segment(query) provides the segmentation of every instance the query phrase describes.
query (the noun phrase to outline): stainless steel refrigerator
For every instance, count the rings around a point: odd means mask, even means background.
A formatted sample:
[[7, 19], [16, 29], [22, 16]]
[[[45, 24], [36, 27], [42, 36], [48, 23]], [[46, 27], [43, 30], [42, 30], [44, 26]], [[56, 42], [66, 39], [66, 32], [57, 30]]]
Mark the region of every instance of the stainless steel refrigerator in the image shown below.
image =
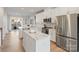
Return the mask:
[[57, 46], [61, 48], [66, 50], [67, 51], [76, 52], [77, 50], [77, 14], [69, 14], [71, 15], [67, 15], [57, 16], [57, 39], [56, 37]]

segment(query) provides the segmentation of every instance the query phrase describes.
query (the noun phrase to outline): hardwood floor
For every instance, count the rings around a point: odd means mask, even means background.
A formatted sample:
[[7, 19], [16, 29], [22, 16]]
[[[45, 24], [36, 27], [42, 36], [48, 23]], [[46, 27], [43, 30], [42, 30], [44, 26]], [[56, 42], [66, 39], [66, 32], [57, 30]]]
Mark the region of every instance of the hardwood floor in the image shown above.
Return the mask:
[[17, 31], [13, 31], [8, 34], [3, 42], [2, 48], [1, 51], [4, 52], [24, 52], [24, 50], [22, 45], [22, 41], [23, 40], [19, 39], [19, 32]]
[[50, 42], [50, 51], [53, 52], [66, 52], [66, 51], [56, 46], [56, 43], [55, 43], [51, 41]]
[[[0, 47], [0, 52], [24, 52], [24, 49], [22, 44], [23, 44], [22, 40], [20, 39], [19, 38], [19, 32], [17, 31], [13, 31], [7, 34], [9, 35], [6, 35], [5, 40], [4, 39], [3, 44], [1, 48]], [[50, 50], [52, 52], [64, 52], [64, 50], [56, 46], [56, 44], [51, 41], [49, 42], [51, 43], [50, 46], [51, 47]]]

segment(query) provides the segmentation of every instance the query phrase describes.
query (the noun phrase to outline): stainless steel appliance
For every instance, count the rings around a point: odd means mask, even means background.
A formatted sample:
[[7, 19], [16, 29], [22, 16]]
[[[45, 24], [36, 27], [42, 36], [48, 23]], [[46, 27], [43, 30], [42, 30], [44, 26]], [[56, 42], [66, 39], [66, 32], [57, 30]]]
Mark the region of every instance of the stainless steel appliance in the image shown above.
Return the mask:
[[45, 24], [44, 25], [43, 29], [42, 27], [42, 32], [46, 34], [49, 34], [49, 30]]
[[49, 30], [53, 28], [53, 24], [51, 20], [53, 19], [49, 18], [45, 18], [44, 20], [43, 18], [44, 27], [42, 27], [42, 32], [46, 34], [49, 34]]
[[57, 25], [58, 23], [57, 30], [57, 40], [56, 38], [57, 46], [58, 46], [68, 51], [76, 52], [77, 50], [77, 14], [71, 14], [69, 15], [57, 16]]

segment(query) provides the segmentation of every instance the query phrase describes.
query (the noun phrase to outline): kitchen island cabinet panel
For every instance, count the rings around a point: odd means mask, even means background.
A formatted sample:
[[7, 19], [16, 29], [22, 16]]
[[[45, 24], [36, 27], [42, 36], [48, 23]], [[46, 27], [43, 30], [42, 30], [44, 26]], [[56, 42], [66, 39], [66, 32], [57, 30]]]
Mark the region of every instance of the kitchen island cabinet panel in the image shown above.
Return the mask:
[[[50, 36], [46, 35], [47, 34], [39, 33], [40, 34], [36, 33], [23, 32], [24, 37], [23, 42], [23, 46], [26, 52], [50, 52]], [[38, 35], [37, 36], [37, 34], [38, 34]]]

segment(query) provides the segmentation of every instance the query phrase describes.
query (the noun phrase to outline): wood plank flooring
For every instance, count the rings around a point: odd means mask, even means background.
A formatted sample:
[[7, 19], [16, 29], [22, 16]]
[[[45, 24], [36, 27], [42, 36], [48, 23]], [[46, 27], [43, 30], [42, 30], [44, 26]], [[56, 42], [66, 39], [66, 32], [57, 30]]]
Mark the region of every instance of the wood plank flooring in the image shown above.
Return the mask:
[[[17, 31], [13, 31], [7, 34], [9, 35], [6, 35], [5, 40], [4, 39], [3, 44], [1, 48], [0, 47], [0, 52], [25, 52], [23, 47], [23, 43], [21, 39], [19, 39], [19, 32]], [[57, 47], [55, 43], [51, 42], [50, 46], [51, 48], [50, 47], [51, 52], [64, 52], [64, 50], [60, 48]]]
[[50, 51], [53, 52], [66, 52], [66, 51], [58, 47], [57, 47], [56, 43], [55, 43], [51, 41], [50, 42]]
[[23, 45], [22, 46], [22, 41], [23, 40], [19, 39], [19, 32], [17, 31], [13, 31], [8, 34], [3, 42], [2, 48], [1, 51], [4, 52], [24, 52]]

